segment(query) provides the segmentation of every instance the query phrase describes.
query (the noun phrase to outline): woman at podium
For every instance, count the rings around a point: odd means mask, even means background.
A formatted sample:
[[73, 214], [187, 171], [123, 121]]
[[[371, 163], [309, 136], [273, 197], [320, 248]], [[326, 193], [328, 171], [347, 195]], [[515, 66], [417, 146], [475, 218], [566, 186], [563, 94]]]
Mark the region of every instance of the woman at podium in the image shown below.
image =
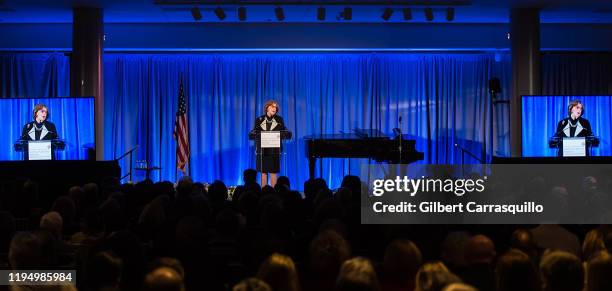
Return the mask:
[[[268, 176], [270, 176], [270, 185], [275, 186], [277, 179], [277, 175], [280, 171], [280, 158], [281, 148], [262, 148], [256, 152], [256, 169], [261, 172], [261, 185], [262, 187], [268, 184]], [[271, 100], [266, 102], [263, 108], [264, 114], [256, 118], [254, 123], [253, 132], [272, 131], [282, 131], [287, 129], [281, 116], [277, 115], [279, 111], [279, 107], [277, 102]]]
[[579, 100], [572, 100], [568, 106], [568, 117], [561, 120], [558, 123], [555, 135], [555, 137], [584, 137], [591, 136], [592, 134], [591, 126], [588, 120], [582, 117], [585, 111], [584, 106]]
[[51, 122], [47, 120], [50, 114], [48, 108], [43, 104], [37, 104], [33, 110], [33, 116], [34, 120], [24, 125], [21, 136], [21, 140], [52, 140], [58, 137], [55, 125]]

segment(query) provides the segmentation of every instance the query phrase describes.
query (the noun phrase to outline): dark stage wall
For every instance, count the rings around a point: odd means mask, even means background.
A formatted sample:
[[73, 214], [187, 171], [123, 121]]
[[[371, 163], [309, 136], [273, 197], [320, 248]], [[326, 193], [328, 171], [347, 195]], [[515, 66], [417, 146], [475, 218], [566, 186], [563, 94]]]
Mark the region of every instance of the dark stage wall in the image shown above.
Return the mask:
[[[106, 41], [103, 46], [108, 50], [129, 50], [142, 51], [175, 49], [189, 51], [193, 50], [238, 49], [330, 49], [437, 50], [441, 51], [456, 50], [508, 50], [511, 45], [507, 37], [510, 25], [503, 23], [487, 23], [483, 24], [471, 23], [347, 23], [343, 24], [291, 23], [274, 24], [260, 23], [243, 24], [239, 23], [217, 24], [205, 23], [106, 23], [105, 28]], [[72, 50], [72, 23], [9, 23], [0, 25], [0, 35], [5, 41], [0, 42], [0, 50]], [[612, 51], [612, 38], [606, 37], [612, 33], [612, 24], [570, 24], [546, 23], [541, 25], [541, 50], [584, 51]]]

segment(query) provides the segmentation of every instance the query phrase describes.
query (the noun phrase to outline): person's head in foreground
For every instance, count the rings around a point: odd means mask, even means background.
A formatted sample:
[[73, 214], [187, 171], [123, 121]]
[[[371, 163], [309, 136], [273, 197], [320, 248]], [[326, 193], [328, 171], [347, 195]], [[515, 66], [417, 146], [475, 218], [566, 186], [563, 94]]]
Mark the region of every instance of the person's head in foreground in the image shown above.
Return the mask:
[[10, 265], [13, 270], [15, 270], [49, 268], [55, 265], [57, 254], [55, 241], [53, 235], [44, 230], [40, 230], [33, 232], [20, 232], [16, 234], [11, 241], [8, 257]]
[[606, 251], [602, 251], [592, 256], [592, 259], [588, 261], [586, 271], [587, 269], [586, 291], [612, 290], [612, 255]]
[[335, 291], [376, 291], [380, 290], [379, 282], [374, 268], [368, 259], [361, 257], [357, 257], [352, 259], [345, 261], [341, 267], [336, 284]]
[[416, 276], [416, 291], [440, 291], [447, 286], [453, 283], [461, 283], [461, 279], [449, 271], [449, 269], [441, 262], [432, 262], [423, 264], [419, 270]]
[[[470, 285], [462, 283], [453, 283], [448, 285], [441, 291], [479, 291], [476, 288]], [[485, 290], [480, 290], [480, 291], [484, 291]]]
[[497, 288], [498, 291], [528, 291], [541, 290], [540, 286], [539, 275], [533, 262], [529, 256], [520, 250], [515, 249], [511, 249], [499, 257], [496, 267], [495, 272]]
[[91, 290], [119, 290], [119, 287], [121, 279], [121, 274], [123, 266], [123, 261], [111, 251], [102, 251], [93, 255], [89, 261], [87, 267], [87, 284]]
[[384, 280], [383, 285], [392, 284], [402, 288], [407, 288], [407, 290], [413, 290], [415, 287], [415, 277], [422, 263], [422, 255], [420, 250], [412, 241], [404, 239], [398, 239], [393, 241], [387, 246], [384, 257], [383, 262]]
[[146, 275], [143, 286], [143, 291], [184, 291], [185, 289], [183, 278], [180, 275], [175, 269], [168, 267], [160, 267], [153, 270]]
[[261, 264], [256, 277], [264, 281], [274, 290], [278, 290], [295, 291], [299, 290], [299, 284], [297, 272], [295, 265], [292, 259], [285, 255], [275, 253], [270, 256]]
[[233, 287], [232, 291], [272, 291], [271, 287], [265, 282], [257, 278], [248, 278], [243, 280], [237, 284]]
[[471, 237], [468, 241], [466, 245], [465, 254], [466, 263], [469, 265], [485, 264], [488, 265], [492, 263], [496, 255], [495, 246], [492, 240], [488, 237], [484, 235], [479, 234]]
[[543, 291], [580, 291], [583, 289], [584, 279], [584, 273], [582, 264], [578, 258], [573, 254], [563, 251], [552, 251], [544, 254], [539, 265], [542, 281]]

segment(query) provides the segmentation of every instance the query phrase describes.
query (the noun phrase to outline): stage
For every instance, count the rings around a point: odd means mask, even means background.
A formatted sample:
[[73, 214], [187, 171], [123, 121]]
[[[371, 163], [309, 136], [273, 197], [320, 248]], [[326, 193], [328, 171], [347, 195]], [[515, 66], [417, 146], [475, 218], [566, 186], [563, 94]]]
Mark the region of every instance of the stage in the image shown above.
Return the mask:
[[588, 157], [493, 157], [492, 164], [612, 164], [612, 156], [590, 156]]
[[101, 185], [105, 182], [114, 179], [119, 179], [120, 171], [120, 167], [116, 161], [62, 160], [57, 161], [8, 161], [0, 162], [0, 193], [3, 193], [1, 200], [3, 204], [8, 202], [9, 196], [18, 194], [15, 189], [20, 189], [24, 182], [28, 180], [32, 180], [38, 182], [39, 186], [40, 200], [42, 206], [49, 205], [54, 201], [56, 197], [66, 194], [69, 188], [76, 185], [81, 185], [93, 182]]

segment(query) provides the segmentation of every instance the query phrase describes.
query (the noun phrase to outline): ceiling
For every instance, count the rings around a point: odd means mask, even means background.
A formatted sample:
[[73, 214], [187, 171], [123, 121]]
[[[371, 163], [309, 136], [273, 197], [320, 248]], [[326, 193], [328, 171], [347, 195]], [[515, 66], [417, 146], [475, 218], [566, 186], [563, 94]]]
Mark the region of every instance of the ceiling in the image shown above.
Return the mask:
[[[106, 23], [191, 23], [196, 22], [192, 16], [191, 9], [197, 6], [203, 18], [198, 22], [297, 22], [301, 23], [330, 22], [351, 23], [426, 22], [424, 10], [428, 7], [432, 8], [434, 19], [430, 22], [441, 23], [508, 23], [508, 9], [515, 7], [541, 7], [541, 22], [546, 23], [599, 23], [612, 24], [612, 0], [469, 0], [453, 0], [387, 1], [365, 0], [358, 1], [308, 0], [267, 1], [263, 0], [228, 0], [224, 1], [192, 0], [64, 0], [0, 0], [0, 23], [72, 23], [72, 8], [79, 6], [98, 7], [104, 9], [104, 18]], [[281, 3], [285, 19], [280, 21], [275, 16], [276, 3]], [[341, 15], [345, 7], [352, 7], [352, 20], [345, 20]], [[218, 19], [213, 10], [218, 7], [222, 7], [227, 17], [223, 20]], [[317, 10], [320, 6], [326, 8], [325, 21], [317, 20]], [[238, 10], [241, 6], [246, 7], [246, 21], [238, 20]], [[406, 6], [411, 8], [412, 19], [404, 21], [403, 10]], [[454, 19], [450, 21], [446, 20], [447, 7], [454, 7]], [[381, 17], [386, 8], [391, 8], [393, 12], [387, 22]]]

